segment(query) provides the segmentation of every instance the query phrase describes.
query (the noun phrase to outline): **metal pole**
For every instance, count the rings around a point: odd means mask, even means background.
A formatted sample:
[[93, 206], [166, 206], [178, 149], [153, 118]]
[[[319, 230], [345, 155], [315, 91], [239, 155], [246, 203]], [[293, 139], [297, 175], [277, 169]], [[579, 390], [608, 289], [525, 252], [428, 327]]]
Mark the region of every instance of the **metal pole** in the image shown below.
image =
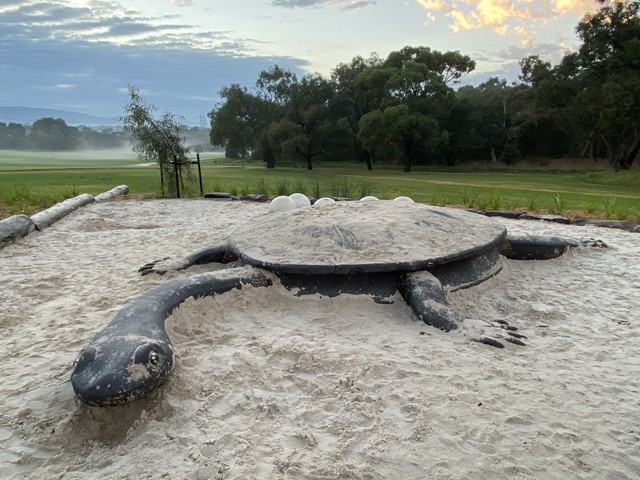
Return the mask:
[[197, 161], [199, 177], [199, 183], [201, 196], [203, 196], [203, 186], [201, 168], [200, 155], [201, 154], [197, 153]]
[[163, 170], [163, 166], [164, 165], [160, 164], [160, 168], [161, 186], [161, 190], [163, 198], [165, 194], [164, 187], [164, 179]]
[[175, 178], [176, 182], [176, 186], [177, 198], [180, 198], [179, 177], [178, 179], [178, 164], [177, 157], [178, 156], [174, 155], [174, 163], [173, 161], [174, 166]]

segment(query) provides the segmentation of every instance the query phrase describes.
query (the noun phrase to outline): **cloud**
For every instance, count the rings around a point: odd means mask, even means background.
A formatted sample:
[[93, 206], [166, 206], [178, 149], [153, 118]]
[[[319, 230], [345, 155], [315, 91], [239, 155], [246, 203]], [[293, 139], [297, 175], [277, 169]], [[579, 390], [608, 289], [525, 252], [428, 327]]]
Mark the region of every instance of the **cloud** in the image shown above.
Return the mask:
[[[137, 10], [122, 5], [116, 2], [97, 0], [91, 1], [91, 7], [73, 5], [57, 0], [52, 1], [16, 2], [9, 8], [0, 9], [0, 23], [4, 26], [0, 32], [0, 39], [28, 38], [33, 41], [57, 41], [66, 42], [80, 40], [88, 42], [106, 42], [120, 45], [125, 44], [145, 44], [162, 45], [168, 48], [186, 48], [215, 49], [224, 43], [223, 50], [228, 51], [229, 41], [233, 40], [238, 48], [237, 55], [250, 54], [252, 50], [252, 42], [229, 38], [229, 32], [213, 31], [202, 31], [192, 25], [175, 22], [175, 18], [167, 15], [145, 16]], [[188, 35], [178, 35], [187, 31]]]
[[[342, 6], [343, 10], [354, 10], [356, 9], [365, 7], [371, 4], [375, 4], [377, 2], [373, 1], [367, 1], [364, 0], [360, 1], [352, 1], [347, 3], [349, 4]], [[342, 3], [346, 3], [344, 2], [339, 2]]]
[[510, 45], [498, 51], [491, 51], [483, 50], [472, 53], [471, 57], [482, 64], [484, 68], [478, 69], [465, 77], [462, 84], [478, 85], [491, 77], [506, 79], [509, 83], [517, 80], [521, 70], [519, 62], [530, 55], [537, 55], [552, 64], [557, 64], [571, 48], [566, 45], [560, 36], [555, 43], [545, 42], [535, 43], [527, 38], [519, 45]]
[[270, 3], [275, 6], [291, 8], [298, 7], [304, 7], [317, 6], [325, 4], [325, 0], [274, 0]]
[[33, 43], [19, 39], [10, 43], [10, 51], [3, 51], [0, 66], [0, 75], [3, 79], [3, 87], [0, 91], [0, 105], [14, 105], [66, 109], [79, 104], [86, 105], [84, 112], [104, 116], [119, 116], [126, 101], [126, 88], [129, 83], [140, 87], [146, 99], [160, 108], [183, 116], [193, 123], [197, 123], [199, 114], [209, 112], [218, 100], [218, 92], [225, 86], [237, 83], [251, 88], [260, 72], [276, 64], [300, 74], [305, 64], [302, 60], [285, 57], [236, 56], [229, 53], [238, 49], [232, 42], [219, 50], [177, 49], [157, 48], [153, 45], [114, 45], [104, 42], [91, 44], [83, 41]]
[[490, 28], [500, 35], [505, 35], [511, 31], [522, 36], [530, 36], [531, 32], [524, 26], [539, 23], [551, 21], [570, 13], [579, 16], [595, 10], [598, 5], [592, 0], [449, 0], [416, 0], [427, 12], [427, 19], [431, 22], [436, 21], [438, 14], [450, 18], [449, 28], [454, 32], [483, 28]]
[[284, 56], [266, 56], [255, 53], [260, 42], [250, 38], [239, 38], [232, 32], [224, 30], [213, 31], [184, 23], [170, 15], [145, 15], [114, 1], [93, 0], [84, 4], [55, 0], [4, 1], [0, 5], [0, 76], [3, 86], [0, 90], [0, 105], [15, 105], [72, 110], [82, 107], [82, 112], [111, 117], [120, 115], [126, 99], [127, 84], [136, 85], [143, 91], [147, 100], [160, 108], [186, 117], [188, 121], [197, 124], [200, 115], [213, 109], [221, 88], [236, 83], [251, 88], [260, 72], [276, 64], [300, 74], [307, 65], [306, 60]]
[[302, 7], [300, 8], [309, 7], [336, 6], [344, 10], [352, 10], [365, 7], [377, 3], [375, 0], [272, 0], [271, 4], [275, 6], [289, 8]]

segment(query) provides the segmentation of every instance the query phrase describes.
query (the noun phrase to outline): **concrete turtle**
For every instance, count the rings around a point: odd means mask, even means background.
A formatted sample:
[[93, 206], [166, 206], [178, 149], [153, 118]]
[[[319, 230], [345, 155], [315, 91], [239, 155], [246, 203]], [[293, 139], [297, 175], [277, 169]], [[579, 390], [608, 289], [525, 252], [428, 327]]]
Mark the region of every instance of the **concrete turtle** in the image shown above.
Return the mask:
[[[340, 202], [319, 207], [308, 207], [266, 216], [263, 220], [231, 234], [226, 243], [194, 253], [171, 266], [176, 269], [213, 262], [235, 262], [232, 267], [213, 272], [175, 278], [145, 292], [120, 311], [104, 329], [77, 357], [71, 379], [76, 396], [84, 403], [94, 406], [120, 405], [146, 396], [163, 383], [173, 368], [173, 345], [165, 329], [165, 321], [175, 307], [187, 299], [219, 294], [248, 285], [267, 287], [277, 280], [297, 295], [318, 293], [330, 296], [346, 293], [367, 294], [380, 303], [390, 302], [398, 289], [416, 315], [428, 324], [445, 331], [464, 329], [464, 320], [449, 305], [445, 293], [474, 286], [499, 273], [502, 267], [501, 255], [519, 259], [547, 259], [562, 255], [570, 245], [568, 241], [554, 237], [509, 237], [503, 224], [494, 219], [461, 210], [436, 207], [415, 203], [383, 202]], [[470, 336], [472, 340], [498, 347], [504, 347], [503, 341], [524, 345], [516, 329], [503, 321], [491, 322], [495, 335]], [[166, 260], [149, 263], [140, 269], [142, 273], [164, 273], [168, 267]]]

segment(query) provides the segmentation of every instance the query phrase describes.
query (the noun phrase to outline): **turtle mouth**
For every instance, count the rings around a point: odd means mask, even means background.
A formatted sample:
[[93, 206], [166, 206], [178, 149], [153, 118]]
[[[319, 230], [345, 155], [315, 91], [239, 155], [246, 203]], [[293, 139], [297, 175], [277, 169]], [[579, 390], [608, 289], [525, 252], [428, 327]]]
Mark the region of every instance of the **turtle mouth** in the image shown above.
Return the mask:
[[98, 379], [92, 378], [87, 378], [87, 374], [80, 374], [72, 376], [72, 383], [75, 394], [82, 402], [90, 406], [116, 406], [142, 397], [144, 392], [141, 385], [134, 386], [130, 385], [124, 388], [122, 377], [118, 375], [114, 374], [105, 375]]
[[131, 377], [128, 373], [123, 375], [114, 373], [104, 375], [99, 378], [90, 378], [83, 373], [72, 376], [72, 385], [77, 398], [87, 405], [97, 407], [106, 407], [123, 405], [130, 402], [141, 399], [146, 397], [162, 383], [166, 376], [145, 376], [145, 378], [135, 381], [131, 381]]

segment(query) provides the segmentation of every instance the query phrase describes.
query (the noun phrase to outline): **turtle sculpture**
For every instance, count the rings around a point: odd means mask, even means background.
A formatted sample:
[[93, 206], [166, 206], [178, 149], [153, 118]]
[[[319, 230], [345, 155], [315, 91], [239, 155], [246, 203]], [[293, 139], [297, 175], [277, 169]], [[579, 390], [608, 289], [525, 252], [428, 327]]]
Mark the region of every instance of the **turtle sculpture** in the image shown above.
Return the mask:
[[[122, 309], [104, 329], [77, 357], [71, 379], [75, 393], [82, 402], [92, 406], [120, 405], [146, 396], [163, 383], [172, 370], [174, 353], [172, 343], [165, 329], [165, 320], [176, 307], [188, 298], [215, 295], [247, 285], [267, 287], [277, 280], [297, 295], [317, 293], [330, 296], [346, 293], [370, 295], [376, 303], [390, 303], [398, 289], [417, 317], [428, 324], [445, 331], [464, 330], [464, 320], [449, 305], [445, 292], [475, 286], [501, 271], [501, 255], [517, 259], [547, 259], [561, 256], [571, 243], [558, 237], [510, 237], [502, 223], [494, 219], [462, 210], [436, 207], [410, 202], [379, 201], [375, 202], [341, 202], [301, 208], [281, 213], [266, 215], [264, 219], [232, 234], [224, 244], [195, 253], [174, 264], [172, 268], [183, 269], [195, 264], [235, 261], [234, 267], [213, 272], [175, 278], [148, 290]], [[487, 324], [493, 335], [470, 336], [472, 340], [502, 348], [505, 341], [522, 345], [524, 337], [504, 320]], [[142, 274], [167, 271], [167, 259], [144, 265]]]

